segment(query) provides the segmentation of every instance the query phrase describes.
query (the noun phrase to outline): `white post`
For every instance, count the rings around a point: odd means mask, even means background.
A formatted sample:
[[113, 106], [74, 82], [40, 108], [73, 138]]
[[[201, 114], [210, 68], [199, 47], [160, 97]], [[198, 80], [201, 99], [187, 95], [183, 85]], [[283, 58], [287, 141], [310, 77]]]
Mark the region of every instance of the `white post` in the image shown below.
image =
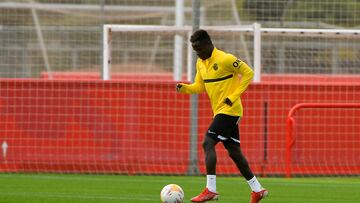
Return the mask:
[[261, 26], [259, 23], [255, 23], [253, 24], [254, 34], [254, 82], [260, 82], [261, 80]]
[[187, 81], [192, 81], [193, 74], [192, 73], [193, 69], [192, 56], [192, 46], [190, 42], [190, 38], [192, 33], [191, 32], [191, 31], [188, 32], [187, 41], [188, 39], [187, 48]]
[[[182, 65], [183, 59], [183, 37], [180, 35], [175, 35], [174, 40], [174, 53], [173, 58], [174, 56], [173, 63], [173, 79], [176, 81], [180, 81], [182, 78], [182, 69], [183, 63]], [[175, 19], [175, 26], [179, 27], [183, 26], [184, 22], [184, 0], [176, 0]]]
[[[48, 57], [47, 50], [44, 40], [44, 39], [41, 28], [40, 21], [39, 21], [36, 9], [33, 6], [31, 9], [32, 15], [36, 28], [38, 38], [42, 53], [44, 60], [45, 66], [48, 72], [48, 77], [49, 79], [53, 79], [53, 75], [51, 71], [50, 65]], [[34, 4], [33, 0], [29, 0], [32, 6]]]
[[104, 25], [103, 28], [103, 62], [102, 79], [105, 80], [110, 80], [111, 59], [111, 43], [112, 38], [111, 27], [106, 25]]

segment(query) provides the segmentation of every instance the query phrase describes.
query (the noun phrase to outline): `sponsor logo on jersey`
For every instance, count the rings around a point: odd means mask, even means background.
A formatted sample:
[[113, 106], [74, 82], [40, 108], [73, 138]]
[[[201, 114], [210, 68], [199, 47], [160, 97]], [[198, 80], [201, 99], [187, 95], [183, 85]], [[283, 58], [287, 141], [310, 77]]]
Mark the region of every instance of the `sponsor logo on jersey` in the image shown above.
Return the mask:
[[237, 59], [233, 64], [234, 67], [237, 68], [239, 67], [239, 65], [242, 61], [239, 59]]

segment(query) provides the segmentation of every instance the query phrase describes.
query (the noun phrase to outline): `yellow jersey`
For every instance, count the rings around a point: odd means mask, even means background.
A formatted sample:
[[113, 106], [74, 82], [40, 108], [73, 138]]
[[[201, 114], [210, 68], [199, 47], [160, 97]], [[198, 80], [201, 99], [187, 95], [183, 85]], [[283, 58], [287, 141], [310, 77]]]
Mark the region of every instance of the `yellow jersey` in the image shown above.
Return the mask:
[[[214, 48], [213, 52], [209, 58], [205, 60], [198, 58], [196, 65], [196, 74], [194, 83], [190, 84], [183, 84], [179, 91], [185, 93], [191, 94], [204, 92], [205, 90], [209, 97], [214, 117], [216, 114], [224, 114], [232, 116], [243, 116], [243, 109], [240, 97], [241, 95], [247, 88], [254, 75], [253, 70], [244, 62], [240, 60], [233, 55]], [[232, 107], [224, 102], [227, 97], [232, 103]], [[241, 78], [238, 76], [241, 75]]]

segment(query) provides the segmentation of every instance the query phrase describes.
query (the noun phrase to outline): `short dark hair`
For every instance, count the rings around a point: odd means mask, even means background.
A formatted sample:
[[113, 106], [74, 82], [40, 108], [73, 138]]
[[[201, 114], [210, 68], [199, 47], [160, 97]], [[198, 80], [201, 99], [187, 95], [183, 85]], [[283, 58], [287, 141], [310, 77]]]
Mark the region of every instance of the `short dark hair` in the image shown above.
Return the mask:
[[212, 44], [211, 38], [210, 37], [208, 33], [207, 32], [207, 31], [201, 29], [196, 31], [195, 31], [192, 35], [190, 39], [190, 40], [192, 43], [197, 42], [200, 44], [206, 43], [207, 44]]

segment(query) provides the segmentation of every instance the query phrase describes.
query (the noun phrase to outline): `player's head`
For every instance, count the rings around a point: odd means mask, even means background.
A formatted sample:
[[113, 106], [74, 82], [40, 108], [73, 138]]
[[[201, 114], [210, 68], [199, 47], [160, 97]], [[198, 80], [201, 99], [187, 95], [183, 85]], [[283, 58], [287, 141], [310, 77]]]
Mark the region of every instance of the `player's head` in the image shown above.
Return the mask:
[[190, 41], [192, 44], [193, 49], [194, 49], [199, 57], [200, 58], [204, 60], [210, 57], [214, 48], [210, 37], [208, 33], [204, 30], [196, 30], [192, 35], [190, 39]]

